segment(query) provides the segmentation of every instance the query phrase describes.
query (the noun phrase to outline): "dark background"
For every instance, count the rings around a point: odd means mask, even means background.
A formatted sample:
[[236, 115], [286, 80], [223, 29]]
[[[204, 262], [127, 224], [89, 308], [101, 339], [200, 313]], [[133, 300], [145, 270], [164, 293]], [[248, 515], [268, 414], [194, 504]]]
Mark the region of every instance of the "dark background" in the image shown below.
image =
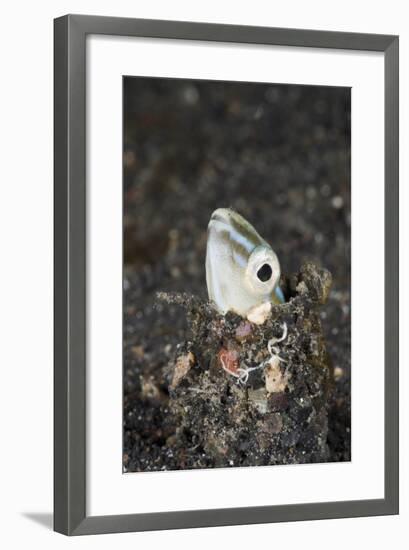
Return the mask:
[[270, 244], [278, 255], [283, 273], [296, 272], [304, 260], [309, 259], [330, 270], [334, 280], [329, 303], [322, 309], [322, 322], [336, 378], [335, 400], [338, 406], [330, 414], [330, 445], [333, 460], [350, 460], [350, 88], [344, 88], [125, 77], [124, 83], [124, 471], [174, 468], [167, 452], [171, 429], [166, 406], [167, 392], [166, 369], [175, 356], [177, 344], [185, 339], [186, 324], [183, 309], [156, 303], [157, 290], [171, 290], [207, 296], [205, 276], [206, 230], [212, 211], [219, 207], [231, 207], [243, 215]]

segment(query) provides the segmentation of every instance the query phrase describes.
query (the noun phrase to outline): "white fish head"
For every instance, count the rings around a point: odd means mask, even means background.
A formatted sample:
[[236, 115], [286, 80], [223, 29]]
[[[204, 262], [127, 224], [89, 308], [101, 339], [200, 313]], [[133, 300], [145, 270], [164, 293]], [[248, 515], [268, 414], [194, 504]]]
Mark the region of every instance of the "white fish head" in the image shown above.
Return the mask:
[[244, 317], [250, 309], [265, 302], [272, 302], [279, 303], [283, 301], [281, 291], [278, 286], [280, 275], [280, 265], [276, 255], [270, 246], [242, 216], [230, 209], [219, 208], [213, 212], [208, 227], [206, 262], [206, 277], [209, 299], [213, 302], [220, 313], [224, 314], [228, 311], [233, 311]]

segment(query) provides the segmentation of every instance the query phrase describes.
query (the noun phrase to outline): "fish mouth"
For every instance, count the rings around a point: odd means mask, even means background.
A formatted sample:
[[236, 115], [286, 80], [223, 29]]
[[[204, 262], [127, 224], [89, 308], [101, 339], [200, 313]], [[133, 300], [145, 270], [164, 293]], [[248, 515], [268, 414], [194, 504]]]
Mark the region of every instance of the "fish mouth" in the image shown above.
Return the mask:
[[231, 222], [232, 210], [225, 208], [219, 208], [214, 211], [210, 219], [209, 227], [216, 225], [216, 227], [219, 225], [223, 225], [225, 230], [231, 227]]

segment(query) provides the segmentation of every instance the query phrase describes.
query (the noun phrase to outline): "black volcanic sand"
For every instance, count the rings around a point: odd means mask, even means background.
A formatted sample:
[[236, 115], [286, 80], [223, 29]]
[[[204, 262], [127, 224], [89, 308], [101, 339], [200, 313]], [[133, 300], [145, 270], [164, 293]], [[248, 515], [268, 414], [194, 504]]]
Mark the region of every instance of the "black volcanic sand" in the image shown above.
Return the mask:
[[[164, 470], [169, 469], [350, 460], [350, 90], [341, 88], [206, 82], [141, 78], [126, 78], [124, 87], [124, 471]], [[314, 296], [291, 290], [286, 319], [289, 329], [296, 327], [295, 306], [304, 308], [301, 318], [307, 321], [299, 333], [290, 375], [283, 391], [266, 393], [265, 373], [253, 372], [245, 386], [221, 369], [218, 353], [230, 343], [223, 330], [208, 340], [195, 326], [192, 304], [196, 304], [207, 323], [218, 317], [206, 304], [205, 259], [207, 223], [214, 208], [229, 206], [241, 213], [273, 247], [279, 257], [283, 274], [300, 278], [301, 267], [310, 260], [319, 274], [324, 267], [332, 274], [332, 287], [327, 302], [319, 307]], [[274, 312], [264, 328], [252, 328], [252, 340], [239, 346], [242, 353], [248, 344], [266, 357], [266, 338], [280, 336], [283, 312]], [[291, 345], [286, 341], [277, 345], [286, 363], [279, 363], [282, 376], [286, 371]], [[225, 321], [230, 337], [243, 320], [229, 314]], [[185, 293], [187, 302], [182, 306], [176, 298], [159, 299], [157, 293]], [[310, 353], [318, 341], [321, 370], [314, 368]], [[175, 370], [181, 366], [189, 371], [175, 384]], [[209, 434], [218, 429], [222, 435], [214, 441]]]

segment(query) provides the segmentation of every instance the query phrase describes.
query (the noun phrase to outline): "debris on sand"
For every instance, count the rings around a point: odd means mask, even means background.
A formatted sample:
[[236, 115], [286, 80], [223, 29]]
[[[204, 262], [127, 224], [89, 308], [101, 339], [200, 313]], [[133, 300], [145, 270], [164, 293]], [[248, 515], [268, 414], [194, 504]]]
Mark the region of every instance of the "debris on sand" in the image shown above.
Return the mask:
[[187, 354], [181, 355], [177, 358], [172, 381], [170, 388], [174, 389], [178, 386], [181, 381], [187, 374], [193, 365], [195, 360], [194, 356], [192, 352], [188, 352]]
[[328, 437], [328, 409], [332, 386], [332, 375], [318, 311], [328, 298], [331, 284], [331, 273], [308, 262], [303, 265], [299, 273], [283, 281], [287, 302], [273, 306], [261, 325], [230, 312], [222, 316], [208, 303], [196, 297], [185, 294], [159, 294], [160, 300], [173, 304], [177, 303], [185, 309], [190, 331], [187, 341], [180, 345], [178, 354], [169, 372], [169, 408], [176, 430], [170, 441], [175, 462], [186, 468], [210, 466], [247, 466], [323, 462], [329, 460]]

